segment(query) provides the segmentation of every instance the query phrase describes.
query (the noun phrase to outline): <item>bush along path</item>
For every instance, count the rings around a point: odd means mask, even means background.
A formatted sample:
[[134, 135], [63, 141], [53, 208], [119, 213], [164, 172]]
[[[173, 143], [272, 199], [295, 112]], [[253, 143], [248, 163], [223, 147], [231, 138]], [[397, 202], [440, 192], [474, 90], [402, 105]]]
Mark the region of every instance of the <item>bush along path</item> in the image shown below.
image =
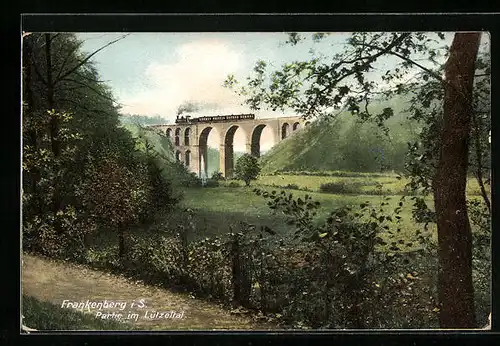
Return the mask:
[[[267, 330], [277, 328], [269, 323], [260, 322], [254, 318], [229, 311], [214, 303], [198, 300], [187, 294], [177, 293], [136, 282], [117, 276], [89, 269], [83, 266], [55, 261], [30, 255], [24, 254], [22, 269], [22, 294], [29, 297], [33, 297], [43, 302], [51, 303], [60, 308], [85, 313], [107, 322], [116, 321], [124, 323], [123, 329], [160, 330]], [[60, 330], [65, 329], [79, 330], [78, 327], [61, 326]]]

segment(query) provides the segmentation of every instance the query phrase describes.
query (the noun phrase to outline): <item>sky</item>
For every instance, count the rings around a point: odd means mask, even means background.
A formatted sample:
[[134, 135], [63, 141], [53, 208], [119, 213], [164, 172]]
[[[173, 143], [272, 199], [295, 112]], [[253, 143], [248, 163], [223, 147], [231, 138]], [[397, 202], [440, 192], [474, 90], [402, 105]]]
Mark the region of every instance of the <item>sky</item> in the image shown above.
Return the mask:
[[[283, 44], [287, 39], [287, 34], [283, 33], [131, 33], [127, 37], [96, 54], [92, 59], [103, 79], [108, 81], [116, 97], [123, 105], [122, 112], [126, 114], [157, 115], [174, 121], [177, 107], [185, 101], [199, 101], [218, 105], [218, 109], [208, 109], [204, 112], [224, 113], [250, 112], [249, 108], [241, 106], [242, 100], [232, 91], [221, 86], [229, 73], [240, 77], [248, 75], [257, 60], [261, 59], [270, 63], [277, 68], [291, 59], [306, 59], [310, 57], [309, 51], [313, 44], [291, 47]], [[121, 33], [84, 33], [76, 35], [84, 41], [82, 50], [89, 53], [124, 34]], [[339, 51], [342, 41], [348, 34], [338, 35], [338, 48], [331, 51]], [[268, 116], [280, 116], [269, 112]]]
[[[206, 103], [209, 107], [191, 115], [198, 116], [229, 114], [254, 113], [259, 118], [296, 115], [295, 114], [267, 111], [253, 111], [247, 106], [242, 106], [243, 100], [231, 90], [223, 87], [223, 82], [229, 74], [234, 74], [240, 81], [249, 75], [256, 61], [263, 60], [276, 68], [293, 59], [307, 59], [311, 57], [309, 50], [319, 45], [311, 43], [293, 47], [284, 44], [288, 37], [287, 33], [208, 33], [131, 33], [123, 39], [99, 52], [91, 59], [101, 76], [111, 88], [115, 97], [122, 106], [121, 110], [122, 114], [137, 114], [151, 116], [160, 116], [173, 123], [179, 106], [189, 101]], [[123, 35], [123, 33], [80, 33], [76, 36], [83, 41], [82, 51], [90, 53]], [[261, 150], [266, 151], [275, 143], [271, 130], [266, 128], [261, 136]], [[328, 50], [339, 52], [348, 33], [337, 36], [329, 42]], [[244, 151], [245, 135], [239, 129], [235, 135], [235, 150]], [[217, 147], [216, 136], [211, 134], [208, 142], [211, 147]]]
[[[229, 74], [234, 74], [239, 81], [244, 80], [251, 72], [253, 67], [259, 59], [267, 62], [271, 70], [294, 60], [306, 60], [312, 57], [310, 49], [330, 55], [342, 52], [344, 43], [351, 33], [333, 33], [328, 39], [316, 44], [310, 40], [295, 46], [284, 44], [288, 37], [287, 33], [130, 33], [123, 39], [102, 50], [91, 59], [103, 80], [110, 86], [115, 97], [122, 106], [121, 110], [122, 114], [137, 114], [149, 116], [160, 116], [173, 123], [179, 106], [188, 101], [204, 103], [211, 106], [191, 115], [198, 116], [228, 114], [253, 113], [259, 118], [296, 115], [289, 112], [253, 111], [247, 106], [242, 105], [243, 100], [231, 90], [223, 87], [223, 82]], [[119, 37], [124, 33], [77, 33], [77, 37], [83, 41], [82, 51], [90, 53]], [[267, 128], [262, 135], [261, 146], [263, 151], [268, 150], [274, 139]], [[235, 150], [244, 149], [244, 135], [238, 130], [235, 135]], [[397, 58], [385, 59], [384, 66], [379, 66], [381, 72], [395, 64]], [[209, 138], [209, 146], [217, 146], [212, 134]], [[449, 45], [453, 35], [449, 33], [446, 40]]]

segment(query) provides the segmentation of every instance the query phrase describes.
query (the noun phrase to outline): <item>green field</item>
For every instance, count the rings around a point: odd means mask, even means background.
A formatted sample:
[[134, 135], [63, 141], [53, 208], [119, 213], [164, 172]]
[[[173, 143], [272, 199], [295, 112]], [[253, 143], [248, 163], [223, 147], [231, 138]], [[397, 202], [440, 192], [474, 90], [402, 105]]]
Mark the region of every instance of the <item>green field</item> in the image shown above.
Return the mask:
[[[199, 236], [206, 237], [225, 233], [230, 231], [229, 226], [238, 226], [238, 221], [245, 221], [260, 226], [267, 226], [283, 235], [291, 234], [294, 229], [286, 225], [284, 215], [280, 214], [275, 215], [266, 204], [264, 198], [255, 194], [252, 187], [218, 187], [220, 188], [186, 189], [183, 203], [184, 207], [194, 209], [198, 225], [198, 229], [202, 230]], [[352, 206], [355, 211], [361, 203], [368, 202], [377, 208], [383, 200], [383, 196], [363, 195], [343, 195], [301, 191], [287, 190], [287, 193], [291, 193], [297, 197], [303, 197], [307, 194], [321, 203], [316, 216], [317, 223], [323, 221], [333, 209], [343, 206]], [[411, 200], [403, 206], [401, 225], [393, 224], [389, 231], [396, 232], [397, 228], [401, 228], [397, 239], [413, 239], [416, 229], [422, 229], [422, 226], [415, 224], [411, 219]], [[398, 205], [401, 196], [392, 196], [388, 202], [390, 206], [385, 206], [386, 210], [391, 211]], [[272, 188], [267, 188], [266, 191], [272, 191]]]
[[[296, 197], [303, 197], [307, 194], [320, 203], [320, 207], [317, 211], [316, 222], [322, 222], [333, 209], [344, 206], [350, 206], [355, 210], [360, 209], [359, 204], [368, 202], [378, 210], [385, 197], [389, 197], [388, 204], [383, 208], [387, 214], [391, 216], [404, 194], [405, 179], [397, 179], [395, 174], [391, 175], [372, 177], [368, 176], [342, 177], [282, 174], [278, 175], [262, 176], [249, 187], [245, 187], [242, 182], [234, 181], [221, 182], [221, 186], [209, 188], [193, 188], [185, 189], [182, 207], [194, 209], [197, 234], [193, 235], [193, 239], [203, 238], [230, 232], [230, 228], [237, 229], [238, 221], [245, 221], [259, 226], [265, 225], [283, 235], [289, 234], [294, 230], [285, 224], [285, 216], [279, 213], [273, 214], [271, 209], [266, 205], [266, 200], [261, 196], [256, 195], [252, 190], [256, 187], [261, 188], [270, 192], [284, 190]], [[416, 230], [423, 231], [423, 225], [416, 224], [412, 219], [413, 202], [410, 196], [406, 196], [402, 208], [400, 224], [390, 224], [389, 231], [393, 232], [398, 239], [413, 240]], [[356, 186], [362, 192], [358, 194], [339, 194], [318, 192], [320, 185], [329, 182], [343, 182], [348, 185]], [[478, 198], [479, 190], [475, 179], [469, 179], [468, 190], [470, 198]], [[296, 185], [301, 189], [308, 189], [308, 191], [283, 188], [290, 184]], [[426, 199], [429, 207], [433, 208], [433, 198], [429, 195]], [[430, 230], [435, 231], [435, 225], [430, 225]], [[434, 237], [436, 241], [436, 232], [434, 232]]]
[[[278, 187], [284, 188], [288, 185], [296, 185], [298, 189], [315, 192], [319, 192], [321, 184], [330, 183], [343, 183], [352, 189], [352, 194], [361, 195], [367, 194], [368, 195], [398, 195], [407, 194], [405, 187], [408, 183], [408, 179], [399, 177], [397, 173], [386, 173], [382, 174], [378, 173], [330, 172], [321, 172], [322, 175], [317, 175], [313, 172], [308, 175], [294, 174], [290, 173], [286, 174], [264, 175], [259, 177], [257, 181], [252, 184], [256, 185]], [[470, 177], [467, 184], [467, 196], [480, 196], [480, 189], [476, 179]], [[222, 185], [226, 186], [230, 183], [242, 186], [244, 182], [232, 181], [230, 182], [223, 182]], [[354, 176], [347, 176], [351, 174]]]
[[[379, 176], [362, 175], [353, 177], [298, 175], [280, 175], [262, 176], [249, 187], [244, 186], [244, 182], [233, 180], [220, 182], [220, 187], [190, 188], [183, 188], [183, 197], [179, 210], [193, 209], [193, 223], [187, 238], [192, 241], [239, 231], [241, 220], [257, 227], [268, 226], [284, 238], [291, 235], [295, 229], [285, 223], [286, 219], [285, 215], [279, 212], [275, 213], [266, 205], [267, 199], [257, 195], [252, 190], [257, 187], [270, 192], [284, 190], [295, 198], [303, 198], [306, 194], [321, 203], [314, 221], [321, 224], [333, 209], [349, 205], [355, 211], [360, 209], [360, 204], [367, 202], [379, 211], [380, 205], [384, 201], [388, 203], [384, 208], [384, 214], [394, 216], [394, 210], [402, 199], [405, 183], [404, 179], [398, 180], [394, 174]], [[392, 233], [395, 240], [415, 241], [415, 231], [424, 231], [423, 225], [415, 223], [412, 219], [413, 200], [411, 196], [405, 196], [401, 214], [400, 224], [392, 223], [387, 231]], [[179, 211], [166, 215], [159, 215], [153, 226], [149, 225], [128, 230], [138, 236], [143, 236], [149, 232], [172, 233], [176, 231], [179, 224], [187, 224], [186, 213]], [[333, 181], [355, 186], [365, 193], [356, 194], [323, 193], [318, 191], [321, 184]], [[96, 244], [116, 244], [116, 234], [112, 232], [99, 232], [100, 236], [96, 239]], [[481, 198], [477, 194], [477, 182], [470, 179], [468, 189], [476, 194], [469, 194], [469, 198]], [[301, 188], [306, 188], [310, 191], [285, 188], [288, 184], [294, 184]], [[433, 234], [433, 240], [437, 239], [435, 224], [430, 224], [429, 229]], [[429, 207], [433, 209], [433, 196], [427, 196], [426, 201]], [[406, 250], [414, 250], [419, 248], [416, 242], [414, 247]], [[382, 195], [379, 188], [376, 184], [380, 184], [382, 188]], [[386, 193], [390, 189], [392, 193]]]

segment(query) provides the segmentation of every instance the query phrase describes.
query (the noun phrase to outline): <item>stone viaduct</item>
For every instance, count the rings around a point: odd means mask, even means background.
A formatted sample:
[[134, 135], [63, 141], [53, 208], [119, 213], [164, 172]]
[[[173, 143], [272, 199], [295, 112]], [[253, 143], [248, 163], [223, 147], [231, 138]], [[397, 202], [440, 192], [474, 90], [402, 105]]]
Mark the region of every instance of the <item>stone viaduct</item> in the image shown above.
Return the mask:
[[233, 155], [233, 147], [234, 135], [237, 129], [241, 128], [245, 134], [246, 140], [246, 152], [256, 157], [260, 157], [260, 137], [265, 127], [269, 127], [273, 132], [275, 144], [291, 135], [296, 131], [309, 124], [300, 117], [284, 117], [261, 119], [255, 118], [255, 114], [241, 114], [237, 115], [226, 115], [194, 118], [186, 117], [177, 118], [176, 123], [171, 125], [154, 125], [150, 126], [169, 138], [174, 146], [176, 160], [182, 162], [199, 177], [207, 170], [208, 137], [212, 129], [216, 129], [219, 136], [219, 150], [220, 158], [219, 171], [226, 177], [232, 177], [234, 168]]

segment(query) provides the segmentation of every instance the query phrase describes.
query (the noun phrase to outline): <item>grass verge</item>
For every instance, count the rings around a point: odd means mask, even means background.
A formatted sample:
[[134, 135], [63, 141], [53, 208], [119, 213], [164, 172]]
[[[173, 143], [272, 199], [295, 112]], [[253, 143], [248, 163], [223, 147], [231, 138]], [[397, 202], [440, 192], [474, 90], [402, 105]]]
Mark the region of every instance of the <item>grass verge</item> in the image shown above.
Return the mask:
[[31, 328], [43, 331], [68, 330], [132, 330], [131, 326], [127, 324], [115, 321], [98, 319], [92, 315], [69, 309], [64, 309], [54, 304], [47, 302], [43, 302], [31, 296], [23, 295], [22, 304], [22, 309], [24, 317], [23, 324]]

